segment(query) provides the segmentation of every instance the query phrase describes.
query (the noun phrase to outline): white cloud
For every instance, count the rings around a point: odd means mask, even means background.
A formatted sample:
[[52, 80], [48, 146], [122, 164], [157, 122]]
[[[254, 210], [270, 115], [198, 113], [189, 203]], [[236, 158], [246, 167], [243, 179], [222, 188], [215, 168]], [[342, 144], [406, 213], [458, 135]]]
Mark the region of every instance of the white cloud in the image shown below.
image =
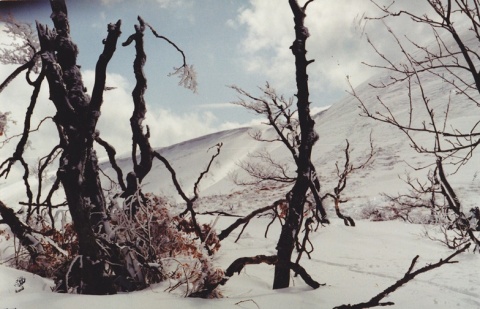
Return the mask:
[[[228, 124], [219, 127], [217, 118], [210, 111], [178, 114], [170, 110], [149, 106], [144, 126], [149, 125], [151, 136], [150, 141], [153, 147], [166, 146], [223, 129], [232, 128], [240, 125]], [[118, 154], [123, 154], [131, 152], [131, 132], [129, 119], [133, 110], [131, 91], [133, 87], [125, 78], [117, 74], [107, 74], [107, 86], [116, 87], [116, 89], [105, 92], [99, 122], [97, 126], [102, 138], [114, 146]], [[32, 88], [26, 84], [23, 76], [18, 76], [0, 95], [2, 104], [0, 108], [0, 113], [11, 112], [10, 118], [16, 121], [16, 125], [10, 122], [6, 137], [22, 132], [24, 115], [29, 103]], [[58, 134], [52, 121], [47, 121], [42, 127], [40, 131], [31, 134], [31, 146], [24, 154], [31, 164], [40, 157], [46, 155], [58, 142]], [[55, 115], [53, 103], [49, 100], [48, 85], [45, 79], [32, 122], [32, 128], [36, 127], [42, 118]], [[19, 139], [15, 139], [0, 150], [0, 158], [4, 160], [12, 154]], [[93, 88], [94, 76], [94, 71], [89, 70], [82, 72], [85, 85], [90, 92]], [[1, 81], [16, 67], [1, 65], [0, 76]], [[98, 153], [101, 158], [106, 155], [102, 149], [98, 148]]]
[[199, 105], [200, 108], [205, 109], [228, 109], [237, 108], [241, 108], [241, 107], [232, 103], [231, 103], [225, 102], [227, 103], [215, 103], [203, 104]]
[[214, 126], [216, 118], [211, 112], [177, 114], [169, 110], [158, 108], [160, 109], [152, 109], [149, 113], [146, 123], [150, 126], [151, 138], [152, 145], [157, 146], [165, 146], [169, 145], [218, 131]]
[[[150, 141], [153, 147], [166, 146], [213, 132], [219, 130], [216, 126], [217, 120], [213, 113], [206, 111], [202, 113], [195, 112], [179, 114], [167, 109], [152, 106], [148, 106], [144, 127], [149, 126], [151, 136]], [[134, 85], [129, 85], [127, 80], [123, 77], [117, 74], [107, 74], [107, 86], [118, 88], [105, 92], [100, 119], [97, 127], [101, 134], [102, 138], [112, 144], [116, 149], [118, 153], [122, 153], [129, 152], [131, 148], [131, 132], [129, 119], [133, 111], [133, 104], [131, 94]], [[87, 71], [83, 73], [85, 83], [91, 90], [94, 80], [94, 71]]]
[[238, 29], [239, 25], [238, 22], [233, 19], [228, 19], [225, 24], [226, 24], [226, 26], [231, 28], [234, 29]]
[[254, 118], [246, 122], [241, 123], [239, 122], [232, 122], [228, 121], [221, 124], [219, 128], [219, 130], [227, 130], [239, 128], [243, 127], [247, 127], [256, 126], [264, 124], [266, 120], [262, 118]]
[[[366, 37], [361, 35], [364, 24], [358, 24], [364, 13], [368, 16], [379, 16], [379, 10], [368, 0], [356, 0], [354, 6], [350, 0], [337, 0], [326, 3], [322, 1], [316, 1], [308, 5], [306, 23], [311, 36], [307, 42], [308, 58], [316, 60], [309, 67], [309, 72], [312, 89], [322, 92], [347, 90], [346, 76], [349, 75], [354, 84], [358, 84], [376, 72], [367, 68], [362, 62], [376, 63], [380, 61], [366, 41]], [[294, 40], [293, 17], [287, 2], [280, 2], [272, 0], [250, 0], [250, 6], [240, 10], [237, 21], [247, 29], [247, 36], [242, 42], [245, 66], [249, 71], [265, 74], [275, 88], [294, 90], [294, 59], [289, 48]], [[394, 59], [399, 56], [398, 50], [392, 43], [382, 23], [378, 21], [371, 21], [366, 24], [365, 29], [381, 50]], [[413, 22], [405, 22], [405, 18], [391, 21], [399, 23], [402, 36], [406, 33], [418, 39], [425, 35], [425, 29]], [[400, 4], [421, 13], [427, 5], [414, 0], [405, 0]], [[379, 0], [380, 4], [392, 2]]]

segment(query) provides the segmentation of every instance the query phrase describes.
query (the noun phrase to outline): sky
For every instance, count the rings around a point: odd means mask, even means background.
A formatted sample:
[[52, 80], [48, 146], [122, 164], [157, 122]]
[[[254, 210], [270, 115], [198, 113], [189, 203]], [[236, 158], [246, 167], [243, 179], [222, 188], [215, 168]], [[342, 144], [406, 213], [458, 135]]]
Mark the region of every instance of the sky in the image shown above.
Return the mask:
[[[287, 1], [270, 0], [93, 0], [67, 1], [72, 37], [80, 49], [78, 62], [81, 66], [87, 90], [92, 90], [95, 63], [102, 49], [108, 23], [122, 19], [121, 43], [131, 34], [138, 14], [161, 34], [172, 40], [185, 52], [188, 64], [195, 65], [198, 81], [198, 94], [178, 86], [178, 77], [167, 75], [183, 63], [180, 54], [168, 44], [148, 33], [145, 38], [147, 53], [146, 73], [148, 81], [146, 99], [149, 109], [146, 122], [150, 127], [153, 146], [165, 146], [205, 134], [260, 122], [258, 117], [230, 103], [237, 100], [237, 94], [227, 86], [236, 85], [254, 94], [258, 94], [258, 87], [264, 86], [267, 81], [280, 93], [288, 97], [295, 95], [294, 59], [289, 48], [294, 38], [292, 14]], [[376, 73], [361, 62], [376, 63], [380, 60], [366, 41], [367, 32], [381, 51], [394, 58], [400, 55], [387, 38], [385, 25], [378, 21], [365, 22], [362, 16], [379, 16], [379, 10], [368, 0], [356, 0], [354, 6], [350, 0], [323, 0], [311, 3], [308, 8], [306, 22], [311, 35], [307, 43], [308, 57], [316, 60], [309, 67], [311, 101], [313, 112], [332, 104], [346, 95], [348, 75], [353, 85], [358, 85]], [[119, 46], [108, 68], [107, 86], [117, 88], [106, 93], [99, 128], [120, 151], [128, 151], [130, 144], [125, 142], [125, 136], [129, 136], [128, 119], [132, 112], [131, 92], [135, 84], [132, 66], [135, 53], [133, 46], [125, 47]], [[34, 24], [35, 20], [50, 25], [50, 6], [47, 0], [31, 1], [0, 1], [0, 15], [12, 13], [17, 20]], [[17, 88], [0, 94], [0, 112], [18, 109], [25, 103], [12, 104], [21, 99], [29, 102], [24, 82], [17, 81], [10, 86]], [[393, 22], [411, 36], [422, 36], [423, 30], [413, 23], [403, 24], [400, 19]], [[423, 10], [425, 5], [413, 0], [404, 0], [403, 6]], [[1, 65], [0, 78], [4, 78], [16, 67]], [[45, 115], [52, 114], [51, 103], [46, 102], [41, 106]], [[0, 42], [8, 45], [10, 40], [0, 33]], [[21, 119], [18, 115], [17, 124], [9, 126], [20, 128]], [[41, 89], [48, 102], [48, 89]], [[379, 0], [378, 3], [391, 3], [386, 0]]]

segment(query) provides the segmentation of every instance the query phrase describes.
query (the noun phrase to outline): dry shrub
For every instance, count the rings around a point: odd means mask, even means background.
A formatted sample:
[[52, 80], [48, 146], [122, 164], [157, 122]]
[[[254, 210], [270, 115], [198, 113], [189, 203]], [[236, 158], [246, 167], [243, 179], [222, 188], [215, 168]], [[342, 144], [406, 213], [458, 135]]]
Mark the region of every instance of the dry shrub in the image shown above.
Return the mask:
[[[212, 228], [210, 224], [202, 224], [201, 227], [202, 238], [205, 240], [205, 245], [211, 253], [217, 252], [221, 246], [218, 236]], [[177, 226], [179, 230], [184, 232], [188, 234], [195, 234], [196, 233], [193, 221], [190, 217], [188, 219], [178, 216], [173, 217], [173, 221]]]
[[[219, 281], [223, 276], [223, 271], [214, 267], [211, 258], [204, 246], [208, 246], [210, 253], [216, 252], [220, 245], [216, 234], [208, 224], [202, 224], [201, 230], [206, 243], [201, 243], [199, 238], [196, 234], [191, 220], [177, 216], [173, 216], [170, 212], [168, 202], [160, 197], [152, 194], [148, 194], [144, 196], [135, 196], [122, 207], [115, 207], [111, 214], [114, 225], [114, 237], [119, 244], [130, 244], [136, 250], [135, 255], [148, 262], [144, 264], [150, 266], [142, 268], [146, 279], [152, 277], [152, 272], [161, 272], [161, 278], [170, 280], [170, 286], [168, 290], [173, 291], [183, 285], [186, 295], [199, 291], [206, 285]], [[134, 216], [123, 209], [132, 209], [132, 205], [136, 205], [137, 211]], [[147, 284], [159, 282], [156, 280]], [[211, 297], [220, 296], [216, 294]]]
[[[107, 263], [106, 276], [115, 283], [117, 291], [128, 291], [141, 289], [151, 284], [169, 280], [169, 291], [184, 291], [183, 294], [188, 295], [199, 291], [223, 278], [223, 271], [215, 267], [209, 254], [217, 251], [220, 245], [217, 235], [210, 225], [202, 224], [201, 229], [205, 243], [201, 243], [190, 219], [171, 215], [169, 203], [165, 199], [152, 194], [143, 195], [139, 194], [124, 201], [117, 198], [111, 198], [111, 206], [109, 210], [110, 219], [98, 236], [98, 242], [104, 250], [104, 258]], [[69, 220], [64, 218], [59, 229], [52, 229], [51, 225], [39, 215], [31, 218], [29, 224], [36, 232], [44, 250], [32, 259], [26, 249], [15, 242], [15, 254], [10, 260], [11, 266], [55, 280], [57, 291], [74, 292], [81, 282], [77, 282], [77, 273], [83, 259], [78, 254], [78, 243], [75, 231]], [[12, 241], [10, 233], [2, 229], [0, 237]], [[209, 297], [220, 297], [219, 292], [214, 291]], [[132, 215], [131, 210], [134, 204], [137, 212]], [[126, 267], [116, 267], [122, 264]]]
[[14, 254], [6, 260], [7, 264], [15, 268], [23, 270], [48, 278], [54, 278], [59, 270], [64, 267], [73, 256], [77, 255], [78, 249], [76, 234], [71, 223], [62, 222], [60, 229], [53, 229], [50, 223], [45, 219], [44, 215], [41, 211], [40, 213], [31, 217], [28, 223], [34, 232], [35, 241], [40, 243], [34, 247], [39, 249], [33, 257], [30, 254], [11, 233], [8, 228], [0, 231], [0, 237], [5, 240], [13, 243]]
[[76, 234], [71, 223], [67, 223], [61, 230], [53, 230], [49, 227], [45, 227], [41, 232], [49, 237], [43, 237], [42, 242], [43, 252], [36, 257], [34, 261], [29, 261], [25, 270], [43, 277], [52, 278], [56, 277], [58, 271], [64, 267], [69, 262], [71, 258], [77, 255], [78, 251], [78, 244]]

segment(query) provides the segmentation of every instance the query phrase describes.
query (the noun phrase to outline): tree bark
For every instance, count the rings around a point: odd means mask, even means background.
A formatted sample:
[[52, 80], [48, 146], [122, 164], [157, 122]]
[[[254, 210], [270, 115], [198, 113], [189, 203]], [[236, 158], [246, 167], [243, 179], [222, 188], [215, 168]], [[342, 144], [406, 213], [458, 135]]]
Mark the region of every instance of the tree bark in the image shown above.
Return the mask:
[[312, 174], [311, 165], [311, 156], [312, 146], [318, 138], [314, 130], [314, 122], [310, 115], [310, 109], [307, 67], [312, 61], [307, 61], [305, 44], [309, 35], [308, 30], [304, 24], [306, 6], [300, 7], [296, 0], [289, 0], [290, 7], [294, 15], [295, 31], [295, 40], [290, 48], [295, 57], [297, 93], [297, 104], [298, 114], [301, 131], [301, 140], [297, 165], [297, 177], [289, 199], [289, 211], [277, 245], [277, 251], [278, 261], [275, 266], [275, 272], [273, 286], [274, 289], [285, 288], [289, 286], [290, 280], [290, 263], [295, 242], [302, 219], [304, 206], [306, 198], [306, 194], [311, 182]]
[[[136, 56], [133, 65], [134, 72], [136, 80], [136, 84], [132, 94], [134, 105], [134, 110], [130, 119], [130, 122], [133, 135], [132, 140], [133, 145], [132, 158], [134, 162], [134, 173], [140, 184], [143, 179], [148, 173], [152, 167], [153, 151], [149, 141], [149, 137], [148, 126], [146, 134], [142, 124], [145, 118], [147, 111], [144, 95], [147, 88], [147, 80], [143, 69], [145, 65], [147, 58], [144, 48], [144, 38], [145, 23], [141, 17], [138, 17], [139, 24], [135, 26], [135, 33], [130, 36], [122, 45], [127, 46], [131, 44], [134, 40], [135, 44]], [[140, 149], [141, 162], [137, 163], [136, 154], [136, 149], [137, 145]]]
[[109, 25], [107, 39], [104, 40], [104, 50], [97, 63], [95, 84], [92, 100], [88, 95], [84, 86], [80, 70], [77, 61], [78, 48], [70, 37], [70, 32], [67, 9], [64, 0], [50, 0], [52, 12], [51, 18], [55, 26], [55, 31], [51, 31], [37, 22], [37, 28], [42, 51], [41, 56], [50, 88], [50, 97], [57, 110], [54, 119], [57, 125], [61, 139], [61, 146], [64, 150], [60, 159], [60, 166], [57, 173], [64, 190], [79, 244], [79, 253], [82, 259], [81, 281], [82, 285], [80, 293], [93, 294], [105, 294], [112, 291], [111, 285], [107, 284], [104, 277], [105, 263], [102, 250], [96, 239], [95, 229], [101, 228], [105, 218], [105, 201], [99, 178], [97, 157], [93, 147], [94, 134], [102, 103], [107, 64], [113, 55], [120, 32], [120, 21]]

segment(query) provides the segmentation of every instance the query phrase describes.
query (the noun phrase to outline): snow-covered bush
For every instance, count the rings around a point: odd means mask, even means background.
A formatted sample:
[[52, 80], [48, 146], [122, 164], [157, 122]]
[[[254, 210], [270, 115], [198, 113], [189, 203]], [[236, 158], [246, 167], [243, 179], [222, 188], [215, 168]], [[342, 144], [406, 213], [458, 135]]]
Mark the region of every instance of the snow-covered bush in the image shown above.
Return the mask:
[[468, 213], [462, 210], [456, 211], [448, 202], [448, 198], [442, 190], [437, 182], [432, 178], [430, 185], [421, 187], [421, 190], [411, 185], [411, 190], [406, 194], [401, 194], [397, 196], [391, 196], [385, 195], [382, 201], [373, 203], [369, 202], [362, 210], [361, 215], [363, 219], [374, 221], [385, 221], [401, 219], [407, 222], [425, 225], [425, 236], [432, 240], [440, 242], [452, 249], [456, 249], [468, 243], [473, 239], [477, 239], [476, 232], [480, 231], [480, 211], [478, 207], [470, 209]]
[[[158, 282], [166, 279], [170, 280], [170, 291], [176, 290], [180, 286], [185, 286], [185, 296], [199, 291], [206, 285], [219, 281], [223, 276], [223, 271], [214, 267], [210, 253], [214, 253], [219, 249], [220, 245], [217, 235], [211, 227], [207, 224], [202, 225], [202, 233], [206, 243], [200, 243], [190, 220], [172, 215], [169, 203], [161, 197], [151, 194], [147, 194], [144, 196], [136, 195], [122, 207], [114, 206], [111, 213], [112, 224], [110, 238], [115, 238], [117, 244], [123, 243], [134, 244], [136, 258], [145, 262], [141, 271], [147, 284]], [[134, 216], [124, 209], [131, 209], [132, 202], [136, 204], [138, 210]]]
[[[183, 290], [183, 294], [188, 295], [202, 291], [207, 286], [220, 281], [223, 276], [223, 271], [215, 267], [210, 253], [214, 253], [221, 247], [216, 232], [207, 224], [202, 225], [205, 243], [200, 243], [190, 220], [172, 215], [169, 203], [159, 196], [149, 194], [145, 195], [136, 195], [125, 202], [119, 203], [117, 198], [111, 199], [110, 220], [99, 233], [104, 250], [104, 254], [113, 255], [116, 262], [127, 265], [128, 273], [119, 273], [113, 264], [110, 269], [105, 269], [105, 277], [113, 280], [117, 291], [133, 290], [166, 280], [170, 281], [170, 291]], [[56, 285], [55, 290], [75, 293], [78, 286], [82, 284], [78, 279], [77, 272], [81, 270], [82, 258], [78, 253], [78, 241], [72, 224], [58, 215], [55, 229], [41, 213], [30, 218], [29, 224], [38, 234], [42, 250], [33, 260], [28, 251], [12, 237], [8, 230], [0, 230], [0, 236], [3, 240], [12, 242], [15, 249], [10, 262], [11, 266], [37, 274], [43, 277], [54, 278]], [[130, 213], [132, 203], [136, 203], [138, 211], [134, 214]], [[220, 293], [214, 290], [209, 297], [219, 297]]]

